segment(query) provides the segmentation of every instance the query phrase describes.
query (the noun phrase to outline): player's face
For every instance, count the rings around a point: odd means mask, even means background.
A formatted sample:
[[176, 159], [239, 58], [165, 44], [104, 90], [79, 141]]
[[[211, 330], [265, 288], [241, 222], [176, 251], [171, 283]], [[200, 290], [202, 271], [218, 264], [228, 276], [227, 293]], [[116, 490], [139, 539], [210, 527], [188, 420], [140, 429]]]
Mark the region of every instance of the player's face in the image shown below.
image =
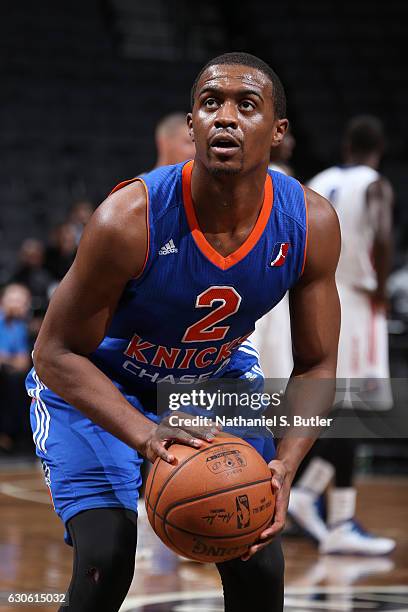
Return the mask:
[[280, 142], [286, 130], [287, 120], [277, 120], [274, 110], [272, 90], [272, 84], [265, 74], [254, 68], [238, 65], [213, 65], [205, 71], [198, 82], [193, 110], [188, 117], [189, 128], [196, 147], [196, 157], [212, 173], [236, 174], [250, 171], [261, 166], [267, 167], [271, 145], [275, 142]]

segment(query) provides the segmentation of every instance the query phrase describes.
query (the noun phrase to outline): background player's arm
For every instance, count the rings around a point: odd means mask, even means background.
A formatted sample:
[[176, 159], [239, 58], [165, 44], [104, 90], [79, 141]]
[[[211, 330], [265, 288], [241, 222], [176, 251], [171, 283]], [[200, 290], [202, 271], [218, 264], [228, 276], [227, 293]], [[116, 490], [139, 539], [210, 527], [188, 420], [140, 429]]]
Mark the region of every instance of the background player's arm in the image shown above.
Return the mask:
[[34, 364], [39, 377], [48, 387], [105, 429], [152, 460], [158, 455], [167, 461], [172, 461], [173, 457], [166, 449], [167, 439], [178, 439], [198, 447], [202, 442], [193, 439], [192, 435], [202, 437], [199, 433], [189, 434], [182, 430], [164, 431], [130, 405], [105, 374], [88, 359], [88, 355], [94, 351], [103, 339], [126, 283], [142, 269], [147, 248], [146, 199], [144, 188], [139, 181], [122, 189], [108, 198], [96, 211], [84, 232], [75, 261], [53, 296], [36, 343], [34, 353]]
[[368, 213], [375, 230], [373, 249], [373, 264], [377, 278], [377, 288], [372, 297], [378, 305], [383, 305], [386, 300], [386, 284], [390, 269], [392, 244], [392, 224], [393, 190], [391, 184], [384, 177], [370, 185], [367, 190], [367, 201]]
[[[300, 280], [290, 293], [290, 306], [294, 367], [286, 392], [289, 410], [293, 415], [308, 416], [326, 414], [330, 409], [334, 398], [338, 342], [340, 323], [340, 308], [335, 279], [335, 273], [340, 251], [340, 231], [337, 216], [332, 207], [325, 199], [309, 189], [305, 189], [308, 203], [309, 228], [307, 258], [304, 272]], [[291, 427], [278, 443], [276, 458], [269, 465], [272, 472], [272, 484], [276, 491], [276, 507], [273, 525], [261, 534], [261, 543], [253, 546], [243, 559], [248, 559], [284, 528], [291, 483], [301, 462], [313, 444], [318, 434], [318, 429], [304, 429], [297, 435]]]

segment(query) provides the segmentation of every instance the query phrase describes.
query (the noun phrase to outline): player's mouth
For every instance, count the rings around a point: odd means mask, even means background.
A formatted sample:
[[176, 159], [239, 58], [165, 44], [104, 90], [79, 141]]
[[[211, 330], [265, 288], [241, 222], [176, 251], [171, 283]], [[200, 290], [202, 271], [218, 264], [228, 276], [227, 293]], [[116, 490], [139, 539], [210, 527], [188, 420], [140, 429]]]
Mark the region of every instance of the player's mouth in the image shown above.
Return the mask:
[[218, 134], [212, 138], [210, 142], [210, 146], [211, 150], [218, 155], [226, 157], [229, 156], [234, 155], [240, 147], [240, 143], [232, 136], [228, 134]]

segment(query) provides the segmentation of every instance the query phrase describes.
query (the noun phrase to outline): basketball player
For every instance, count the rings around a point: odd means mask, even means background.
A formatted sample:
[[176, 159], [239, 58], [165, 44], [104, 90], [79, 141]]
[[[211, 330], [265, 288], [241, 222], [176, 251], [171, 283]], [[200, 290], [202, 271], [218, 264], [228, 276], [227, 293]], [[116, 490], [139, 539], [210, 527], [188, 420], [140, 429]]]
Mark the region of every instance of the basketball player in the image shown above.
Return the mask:
[[[257, 319], [274, 306], [291, 287], [291, 311], [295, 362], [292, 382], [335, 377], [340, 310], [334, 276], [341, 242], [337, 218], [328, 201], [281, 173], [268, 172], [270, 147], [279, 145], [287, 128], [284, 91], [278, 77], [266, 63], [246, 53], [231, 53], [213, 59], [201, 70], [192, 88], [192, 111], [187, 118], [190, 135], [197, 149], [194, 161], [163, 167], [118, 186], [96, 212], [86, 228], [74, 264], [54, 294], [34, 350], [34, 368], [26, 384], [33, 399], [31, 416], [37, 453], [42, 460], [56, 511], [63, 521], [74, 548], [74, 569], [69, 591], [69, 611], [118, 611], [133, 578], [136, 542], [136, 512], [142, 455], [152, 462], [158, 457], [172, 464], [174, 458], [168, 445], [175, 440], [199, 448], [218, 433], [215, 428], [170, 427], [168, 418], [159, 423], [155, 411], [157, 384], [177, 378], [188, 382], [223, 376], [247, 377], [253, 365], [259, 370], [255, 351], [242, 351]], [[269, 463], [276, 496], [276, 509], [273, 523], [243, 558], [216, 564], [221, 575], [227, 612], [268, 609], [283, 610], [283, 558], [277, 534], [283, 529], [291, 483], [297, 467], [314, 440], [284, 436], [279, 443], [274, 460], [257, 444]], [[300, 414], [305, 399], [294, 391], [292, 405]], [[283, 244], [290, 245], [285, 257], [276, 261], [275, 252]]]
[[155, 139], [157, 151], [157, 159], [155, 167], [176, 164], [190, 159], [194, 157], [195, 151], [194, 144], [191, 139], [188, 130], [185, 114], [181, 113], [174, 113], [165, 116], [159, 122], [156, 127], [155, 134]]
[[[375, 389], [370, 407], [385, 410], [393, 406], [389, 381], [388, 342], [386, 315], [386, 282], [390, 264], [393, 192], [390, 183], [377, 172], [384, 149], [383, 127], [377, 118], [370, 116], [360, 116], [352, 119], [346, 130], [344, 142], [344, 165], [329, 168], [312, 179], [308, 185], [332, 202], [339, 217], [342, 234], [342, 247], [336, 278], [342, 310], [337, 376], [349, 386], [352, 379], [367, 379], [372, 386], [375, 381]], [[352, 484], [356, 440], [332, 439], [318, 442], [314, 450], [319, 456], [312, 459], [292, 491], [289, 507], [289, 514], [319, 542], [321, 553], [387, 554], [393, 550], [395, 543], [392, 539], [376, 537], [362, 529], [354, 519], [356, 504], [356, 491]], [[328, 528], [319, 515], [317, 501], [335, 475], [335, 487], [328, 491]], [[347, 389], [344, 403], [350, 407], [350, 395]]]

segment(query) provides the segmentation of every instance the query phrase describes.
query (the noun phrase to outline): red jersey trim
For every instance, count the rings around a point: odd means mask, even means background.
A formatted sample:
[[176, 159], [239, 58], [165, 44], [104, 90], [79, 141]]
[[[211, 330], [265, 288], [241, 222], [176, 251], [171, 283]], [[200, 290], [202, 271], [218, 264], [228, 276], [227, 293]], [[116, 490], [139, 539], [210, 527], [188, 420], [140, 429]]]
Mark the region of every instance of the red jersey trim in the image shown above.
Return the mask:
[[264, 192], [264, 198], [261, 210], [257, 220], [249, 235], [245, 241], [236, 251], [225, 257], [215, 250], [206, 239], [199, 226], [195, 212], [191, 194], [191, 178], [193, 166], [193, 160], [185, 164], [182, 171], [182, 184], [184, 205], [189, 226], [194, 240], [197, 246], [210, 262], [223, 270], [227, 270], [245, 258], [258, 242], [266, 227], [273, 207], [273, 184], [269, 173], [266, 178]]

